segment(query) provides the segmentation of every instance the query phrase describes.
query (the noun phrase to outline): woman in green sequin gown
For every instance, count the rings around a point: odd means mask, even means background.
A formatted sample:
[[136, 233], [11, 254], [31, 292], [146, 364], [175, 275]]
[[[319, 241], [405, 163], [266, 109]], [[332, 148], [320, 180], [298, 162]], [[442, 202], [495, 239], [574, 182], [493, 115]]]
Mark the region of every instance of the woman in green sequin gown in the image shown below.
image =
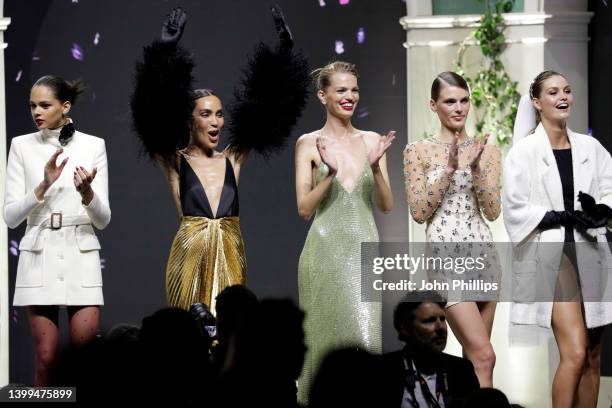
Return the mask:
[[300, 257], [298, 274], [300, 307], [307, 313], [304, 325], [308, 349], [301, 378], [298, 382], [300, 403], [306, 403], [309, 390], [319, 365], [327, 352], [336, 348], [353, 346], [377, 353], [381, 353], [381, 302], [361, 302], [361, 242], [378, 242], [378, 233], [373, 215], [372, 194], [381, 211], [390, 212], [393, 200], [387, 174], [385, 153], [395, 136], [393, 131], [383, 137], [374, 132], [359, 131], [351, 126], [351, 119], [359, 98], [356, 69], [353, 64], [337, 61], [317, 71], [317, 95], [327, 112], [327, 119], [323, 129], [301, 136], [296, 145], [296, 190], [299, 215], [308, 220], [314, 212], [315, 216]]

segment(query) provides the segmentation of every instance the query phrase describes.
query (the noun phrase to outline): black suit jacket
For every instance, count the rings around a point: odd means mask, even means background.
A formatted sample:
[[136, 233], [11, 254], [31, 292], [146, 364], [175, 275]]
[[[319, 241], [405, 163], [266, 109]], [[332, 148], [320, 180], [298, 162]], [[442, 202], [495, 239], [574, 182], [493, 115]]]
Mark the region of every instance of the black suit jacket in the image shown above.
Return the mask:
[[[454, 408], [461, 407], [466, 396], [473, 391], [479, 388], [479, 383], [474, 371], [473, 365], [469, 360], [442, 353], [440, 360], [440, 371], [447, 374], [448, 389], [446, 393], [447, 408]], [[402, 350], [383, 355], [383, 362], [385, 379], [384, 404], [385, 407], [401, 407], [405, 384], [404, 352]]]

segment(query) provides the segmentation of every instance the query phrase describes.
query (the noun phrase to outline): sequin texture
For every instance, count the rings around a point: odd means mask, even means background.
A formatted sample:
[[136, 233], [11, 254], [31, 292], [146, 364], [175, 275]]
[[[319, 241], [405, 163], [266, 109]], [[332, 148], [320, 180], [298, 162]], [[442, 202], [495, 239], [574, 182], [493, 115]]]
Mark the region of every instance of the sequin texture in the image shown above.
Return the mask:
[[[298, 274], [300, 306], [306, 311], [305, 328], [308, 350], [305, 360], [303, 374], [299, 381], [299, 399], [304, 404], [314, 375], [324, 355], [333, 348], [353, 345], [374, 352], [381, 353], [381, 302], [361, 302], [361, 242], [378, 242], [378, 234], [372, 211], [371, 197], [374, 187], [374, 178], [370, 167], [367, 162], [353, 191], [348, 192], [335, 177], [326, 195], [318, 207], [300, 257]], [[316, 183], [320, 182], [328, 173], [327, 165], [321, 164], [316, 171]]]

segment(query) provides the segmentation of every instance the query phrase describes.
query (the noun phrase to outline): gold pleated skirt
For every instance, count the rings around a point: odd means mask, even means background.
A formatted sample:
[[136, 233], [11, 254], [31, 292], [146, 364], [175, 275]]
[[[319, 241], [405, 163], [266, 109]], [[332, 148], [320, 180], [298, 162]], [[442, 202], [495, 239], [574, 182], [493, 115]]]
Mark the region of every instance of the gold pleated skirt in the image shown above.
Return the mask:
[[166, 293], [169, 306], [182, 308], [188, 310], [193, 303], [200, 302], [207, 304], [215, 314], [215, 299], [218, 293], [228, 286], [236, 284], [245, 284], [246, 278], [246, 262], [244, 246], [240, 229], [239, 217], [234, 216], [217, 219], [211, 219], [204, 217], [184, 216], [181, 220], [180, 226], [172, 245], [166, 271]]

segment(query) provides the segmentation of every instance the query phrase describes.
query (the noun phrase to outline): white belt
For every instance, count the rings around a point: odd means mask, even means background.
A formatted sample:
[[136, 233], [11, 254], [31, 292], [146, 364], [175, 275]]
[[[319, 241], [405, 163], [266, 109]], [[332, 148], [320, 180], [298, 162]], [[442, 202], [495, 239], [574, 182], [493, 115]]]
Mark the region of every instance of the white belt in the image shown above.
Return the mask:
[[46, 229], [58, 230], [64, 227], [83, 225], [90, 225], [92, 220], [86, 215], [64, 215], [58, 212], [53, 213], [41, 214], [33, 214], [28, 217], [27, 223], [32, 229], [27, 233], [32, 241], [30, 248], [34, 250], [38, 250], [42, 249], [41, 233]]
[[54, 212], [49, 214], [38, 214], [29, 216], [27, 222], [28, 225], [36, 226], [40, 229], [48, 228], [53, 229], [60, 229], [64, 227], [82, 225], [91, 225], [91, 220], [88, 215], [64, 215], [59, 212]]

